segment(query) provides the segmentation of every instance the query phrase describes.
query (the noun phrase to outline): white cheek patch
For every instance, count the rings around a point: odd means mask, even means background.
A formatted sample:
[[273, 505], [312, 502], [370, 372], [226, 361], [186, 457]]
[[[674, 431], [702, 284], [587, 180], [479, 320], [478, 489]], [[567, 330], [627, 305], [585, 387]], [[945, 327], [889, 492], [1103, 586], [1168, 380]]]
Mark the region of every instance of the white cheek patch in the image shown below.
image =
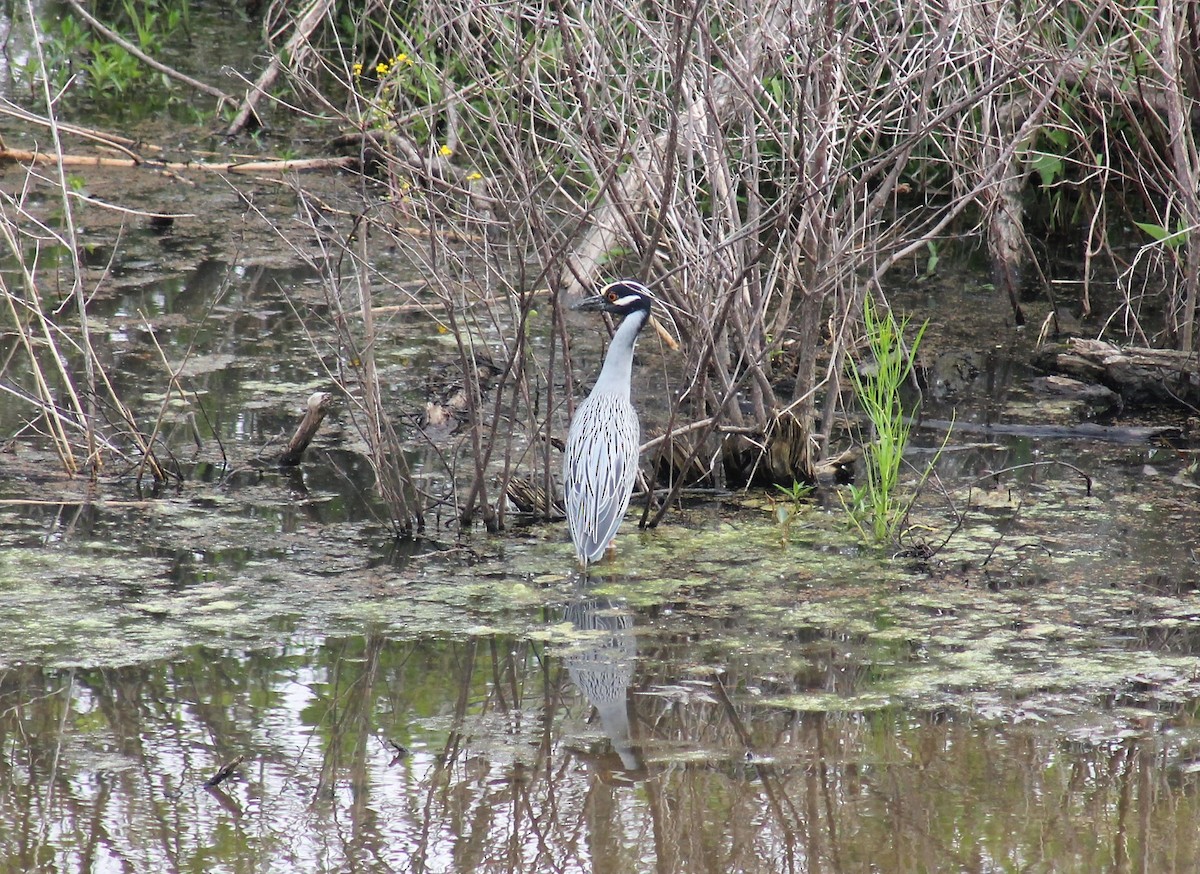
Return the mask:
[[630, 306], [635, 304], [641, 299], [640, 295], [634, 294], [628, 294], [611, 302], [614, 306], [621, 307]]

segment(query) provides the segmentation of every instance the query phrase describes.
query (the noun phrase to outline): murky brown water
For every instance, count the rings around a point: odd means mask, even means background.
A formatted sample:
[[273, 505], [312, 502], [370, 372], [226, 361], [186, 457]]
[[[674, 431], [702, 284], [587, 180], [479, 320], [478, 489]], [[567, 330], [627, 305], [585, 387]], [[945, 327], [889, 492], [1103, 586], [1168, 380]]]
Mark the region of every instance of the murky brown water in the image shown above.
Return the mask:
[[[299, 471], [251, 467], [255, 455], [288, 433], [308, 392], [331, 388], [323, 348], [304, 332], [327, 315], [319, 285], [268, 225], [287, 226], [295, 197], [276, 184], [206, 180], [186, 190], [152, 176], [88, 176], [92, 195], [155, 204], [201, 215], [164, 236], [96, 214], [87, 220], [88, 261], [101, 276], [90, 312], [117, 388], [144, 412], [162, 404], [167, 361], [188, 361], [181, 375], [204, 416], [166, 415], [182, 486], [142, 495], [114, 470], [96, 490], [57, 475], [55, 458], [24, 430], [29, 410], [7, 393], [0, 398], [0, 736], [0, 870], [86, 871], [771, 872], [1200, 871], [1200, 584], [1191, 458], [1167, 447], [962, 433], [943, 452], [938, 475], [967, 522], [936, 560], [921, 568], [861, 549], [834, 499], [783, 524], [769, 497], [691, 506], [651, 533], [626, 529], [612, 574], [584, 583], [574, 575], [563, 525], [457, 538], [431, 517], [431, 537], [414, 548], [391, 541], [345, 411], [336, 411]], [[967, 271], [905, 301], [936, 313], [926, 341], [947, 377], [931, 395], [928, 414], [968, 423], [1044, 421], [1048, 401], [1029, 392], [1028, 337], [1005, 328], [1005, 305]], [[384, 324], [394, 343], [381, 357], [393, 407], [415, 415], [447, 349], [432, 325], [409, 313]], [[950, 529], [948, 507], [932, 488], [918, 517], [935, 543]], [[436, 478], [438, 465], [414, 446], [412, 463]], [[205, 787], [221, 767], [240, 760], [227, 781]], [[992, 481], [987, 472], [1045, 461]], [[934, 431], [919, 433], [926, 450], [941, 443]], [[973, 315], [966, 327], [942, 313]]]

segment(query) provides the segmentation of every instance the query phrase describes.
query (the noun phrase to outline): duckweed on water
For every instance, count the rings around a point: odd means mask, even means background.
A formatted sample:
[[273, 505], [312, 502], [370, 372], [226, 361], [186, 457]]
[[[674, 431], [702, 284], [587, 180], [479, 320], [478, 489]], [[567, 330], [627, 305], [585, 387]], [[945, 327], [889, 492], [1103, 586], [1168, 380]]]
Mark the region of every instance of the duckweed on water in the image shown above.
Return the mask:
[[[974, 707], [996, 693], [1016, 702], [1052, 692], [1074, 709], [1133, 686], [1143, 688], [1142, 699], [1166, 701], [1197, 694], [1200, 668], [1190, 636], [1200, 613], [1200, 596], [1134, 596], [1126, 587], [1092, 579], [1100, 546], [1046, 549], [1042, 520], [1064, 519], [1076, 530], [1099, 530], [1109, 523], [1100, 502], [1048, 493], [1017, 507], [1008, 498], [975, 507], [967, 531], [953, 541], [937, 574], [907, 572], [893, 560], [852, 546], [841, 513], [812, 510], [785, 542], [768, 512], [696, 510], [657, 530], [622, 532], [617, 559], [581, 581], [559, 526], [535, 527], [500, 538], [477, 536], [389, 565], [378, 542], [350, 523], [326, 524], [297, 515], [289, 505], [247, 504], [273, 494], [269, 480], [245, 492], [211, 491], [150, 504], [134, 513], [96, 506], [84, 531], [70, 534], [56, 550], [16, 548], [0, 552], [1, 618], [9, 632], [0, 643], [0, 664], [127, 664], [160, 659], [193, 645], [265, 645], [291, 635], [351, 634], [366, 626], [400, 638], [508, 636], [562, 647], [577, 637], [558, 613], [581, 588], [634, 610], [640, 650], [679, 660], [681, 669], [741, 658], [746, 669], [737, 681], [774, 706], [804, 711], [865, 711], [900, 704]], [[795, 677], [835, 670], [837, 688], [796, 691]], [[980, 570], [984, 557], [1005, 570]], [[703, 641], [680, 650], [682, 640]]]

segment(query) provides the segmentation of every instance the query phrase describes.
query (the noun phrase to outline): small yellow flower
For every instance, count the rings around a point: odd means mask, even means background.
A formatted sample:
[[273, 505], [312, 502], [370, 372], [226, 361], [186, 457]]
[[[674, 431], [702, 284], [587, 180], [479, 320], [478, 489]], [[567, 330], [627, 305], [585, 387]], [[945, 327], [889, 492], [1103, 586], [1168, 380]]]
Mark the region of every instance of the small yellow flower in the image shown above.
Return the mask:
[[357, 78], [362, 76], [363, 65], [360, 63], [353, 63], [352, 70], [353, 76]]
[[386, 63], [382, 62], [377, 64], [375, 68], [375, 72], [380, 76], [386, 75], [391, 67]]
[[466, 177], [467, 181], [477, 181], [483, 178], [482, 174], [478, 171], [469, 173]]
[[453, 154], [453, 150], [450, 146], [446, 145], [442, 145], [439, 150], [439, 154], [443, 157], [449, 157]]
[[413, 62], [411, 58], [405, 53], [402, 53], [392, 59], [393, 65], [399, 65], [412, 66]]

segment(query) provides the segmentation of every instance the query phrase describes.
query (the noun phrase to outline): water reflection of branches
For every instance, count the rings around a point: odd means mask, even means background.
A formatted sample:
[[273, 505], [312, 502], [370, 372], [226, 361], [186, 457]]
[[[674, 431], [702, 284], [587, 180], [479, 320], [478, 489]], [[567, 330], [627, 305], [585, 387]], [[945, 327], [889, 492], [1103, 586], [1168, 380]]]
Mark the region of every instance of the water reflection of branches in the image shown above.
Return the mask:
[[[787, 657], [763, 639], [730, 651], [727, 639], [706, 639], [679, 609], [670, 615], [637, 615], [585, 590], [560, 615], [591, 611], [564, 642], [562, 658], [549, 658], [529, 636], [488, 635], [456, 640], [394, 640], [381, 631], [251, 652], [196, 648], [169, 662], [106, 670], [17, 667], [0, 674], [0, 857], [23, 870], [53, 850], [56, 870], [196, 870], [222, 867], [265, 870], [369, 867], [409, 871], [752, 871], [966, 870], [984, 858], [994, 867], [1052, 868], [1068, 857], [1082, 870], [1108, 870], [1123, 853], [1143, 859], [1144, 870], [1182, 869], [1196, 859], [1194, 822], [1200, 811], [1187, 678], [1182, 680], [1177, 710], [1165, 712], [1167, 697], [1127, 690], [1107, 711], [1076, 720], [1072, 730], [987, 715], [912, 707], [808, 714], [783, 706], [788, 697], [823, 688], [849, 699], [855, 692], [844, 639], [787, 640]], [[578, 679], [598, 665], [631, 691], [627, 716], [646, 764], [635, 787], [606, 779], [601, 766], [619, 757], [584, 757], [575, 738], [596, 734], [584, 724], [595, 711], [568, 680], [574, 662]], [[224, 784], [237, 810], [199, 787], [217, 765], [244, 753], [240, 779]], [[410, 751], [396, 762], [382, 739], [396, 736]], [[58, 830], [43, 844], [42, 822]]]
[[[512, 870], [532, 845], [536, 854], [550, 856], [546, 829], [556, 827], [558, 816], [544, 814], [555, 809], [556, 795], [552, 786], [561, 776], [552, 769], [551, 719], [561, 677], [550, 674], [545, 662], [528, 641], [514, 642], [492, 637], [486, 650], [490, 663], [483, 666], [492, 682], [479, 689], [481, 641], [474, 637], [463, 646], [463, 658], [457, 663], [456, 694], [445, 743], [425, 781], [427, 785], [410, 862], [412, 872], [424, 872], [439, 854], [438, 845], [448, 832], [457, 835], [454, 852], [457, 870]], [[540, 697], [526, 696], [528, 682], [540, 688]], [[532, 726], [539, 726], [536, 744], [528, 735]], [[496, 835], [507, 830], [507, 840], [497, 841]]]

